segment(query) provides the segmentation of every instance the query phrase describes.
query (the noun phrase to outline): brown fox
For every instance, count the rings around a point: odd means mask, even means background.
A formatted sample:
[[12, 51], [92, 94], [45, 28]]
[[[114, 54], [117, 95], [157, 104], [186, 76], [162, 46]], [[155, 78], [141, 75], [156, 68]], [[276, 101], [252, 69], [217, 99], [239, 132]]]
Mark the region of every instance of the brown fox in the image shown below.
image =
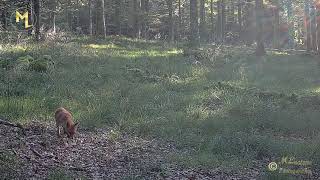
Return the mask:
[[61, 137], [60, 131], [60, 127], [63, 127], [64, 133], [66, 133], [68, 138], [73, 138], [73, 137], [76, 132], [78, 127], [78, 123], [74, 123], [72, 119], [73, 119], [71, 113], [64, 108], [62, 107], [60, 108], [58, 108], [55, 112], [55, 116], [57, 131], [58, 137]]

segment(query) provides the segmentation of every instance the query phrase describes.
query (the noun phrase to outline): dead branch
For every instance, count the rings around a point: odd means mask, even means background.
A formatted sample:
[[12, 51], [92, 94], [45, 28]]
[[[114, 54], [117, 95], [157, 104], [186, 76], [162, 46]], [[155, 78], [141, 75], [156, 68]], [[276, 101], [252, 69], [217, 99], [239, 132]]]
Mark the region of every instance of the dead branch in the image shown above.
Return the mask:
[[25, 131], [26, 129], [19, 123], [15, 124], [10, 122], [7, 120], [2, 120], [5, 118], [0, 118], [0, 125], [4, 125], [14, 127], [21, 129], [24, 135], [26, 135]]
[[0, 119], [0, 124], [13, 127], [16, 127], [24, 130], [24, 127], [19, 123], [15, 124], [7, 121], [5, 120]]
[[37, 156], [41, 158], [42, 158], [42, 156], [39, 152], [32, 148], [29, 149]]

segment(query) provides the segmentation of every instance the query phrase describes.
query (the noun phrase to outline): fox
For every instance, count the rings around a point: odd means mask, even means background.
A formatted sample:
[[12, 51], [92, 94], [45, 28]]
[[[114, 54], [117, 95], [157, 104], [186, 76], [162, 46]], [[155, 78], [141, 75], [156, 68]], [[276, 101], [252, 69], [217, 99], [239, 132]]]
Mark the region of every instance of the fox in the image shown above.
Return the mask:
[[62, 137], [61, 136], [60, 128], [62, 127], [64, 131], [65, 134], [67, 134], [67, 137], [71, 139], [73, 139], [74, 136], [77, 130], [79, 123], [74, 123], [73, 120], [72, 114], [64, 108], [63, 107], [59, 107], [61, 108], [56, 109], [55, 114], [55, 118], [57, 130], [57, 133], [58, 137]]

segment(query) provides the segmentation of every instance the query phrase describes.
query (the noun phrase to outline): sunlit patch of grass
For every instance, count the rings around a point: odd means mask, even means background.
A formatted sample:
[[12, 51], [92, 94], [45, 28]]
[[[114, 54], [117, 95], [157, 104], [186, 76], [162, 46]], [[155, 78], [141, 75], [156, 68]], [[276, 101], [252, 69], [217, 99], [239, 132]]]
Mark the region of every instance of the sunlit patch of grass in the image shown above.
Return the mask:
[[118, 57], [131, 58], [148, 57], [166, 57], [174, 55], [177, 55], [181, 53], [181, 51], [179, 50], [162, 50], [164, 51], [158, 50], [146, 50], [134, 49], [132, 50], [121, 50], [114, 53], [113, 55]]
[[6, 51], [9, 51], [14, 53], [15, 52], [19, 52], [24, 51], [28, 48], [26, 46], [18, 45], [16, 46], [9, 46], [2, 48]]
[[87, 45], [83, 45], [84, 48], [88, 48], [99, 49], [121, 49], [121, 47], [114, 44], [91, 44]]
[[270, 54], [273, 55], [289, 55], [289, 53], [284, 51], [271, 51]]
[[315, 88], [311, 91], [318, 94], [320, 94], [320, 87], [316, 87], [318, 88]]

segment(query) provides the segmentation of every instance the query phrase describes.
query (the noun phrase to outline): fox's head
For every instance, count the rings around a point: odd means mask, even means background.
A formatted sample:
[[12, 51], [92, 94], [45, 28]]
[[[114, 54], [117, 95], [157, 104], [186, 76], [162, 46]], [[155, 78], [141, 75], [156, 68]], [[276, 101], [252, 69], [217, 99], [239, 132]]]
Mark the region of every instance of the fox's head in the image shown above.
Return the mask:
[[76, 133], [79, 123], [74, 123], [76, 124], [72, 125], [68, 128], [68, 132], [66, 132], [68, 137], [69, 138], [73, 138], [73, 137]]

